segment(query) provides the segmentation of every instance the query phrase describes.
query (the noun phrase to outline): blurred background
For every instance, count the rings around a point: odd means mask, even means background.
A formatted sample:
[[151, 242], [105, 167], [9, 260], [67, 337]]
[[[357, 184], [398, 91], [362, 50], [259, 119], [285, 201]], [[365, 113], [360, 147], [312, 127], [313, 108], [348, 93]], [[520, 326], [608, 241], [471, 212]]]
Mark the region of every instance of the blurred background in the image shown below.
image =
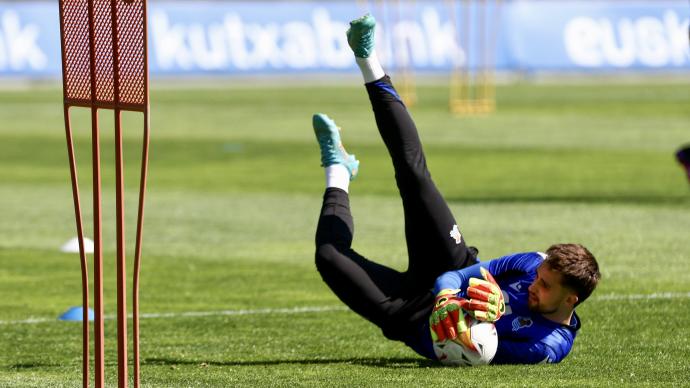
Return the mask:
[[[366, 12], [372, 12], [379, 21], [378, 52], [390, 72], [405, 70], [419, 76], [431, 74], [442, 77], [459, 68], [487, 66], [508, 78], [524, 79], [543, 74], [616, 76], [633, 74], [641, 77], [651, 74], [686, 75], [690, 67], [688, 48], [688, 2], [681, 0], [641, 1], [595, 0], [561, 1], [517, 0], [442, 0], [420, 1], [405, 0], [333, 1], [218, 1], [193, 2], [152, 0], [149, 5], [150, 70], [154, 79], [203, 77], [294, 76], [352, 74], [354, 63], [342, 33], [351, 19]], [[0, 1], [0, 80], [5, 83], [15, 80], [59, 80], [61, 71], [57, 3], [49, 1]]]
[[[151, 146], [141, 277], [142, 382], [151, 386], [334, 386], [443, 385], [450, 375], [459, 385], [476, 385], [478, 381], [499, 381], [511, 386], [639, 384], [653, 386], [687, 384], [690, 341], [689, 189], [687, 171], [675, 160], [675, 152], [690, 141], [690, 53], [688, 38], [690, 6], [686, 0], [588, 0], [148, 1], [151, 90]], [[571, 356], [556, 370], [542, 366], [437, 371], [399, 343], [384, 340], [377, 329], [346, 309], [324, 284], [314, 266], [314, 233], [325, 182], [310, 121], [314, 112], [328, 113], [343, 129], [344, 145], [362, 161], [359, 177], [349, 186], [356, 229], [354, 248], [365, 256], [401, 271], [407, 266], [402, 210], [389, 158], [377, 132], [367, 95], [344, 34], [349, 21], [369, 11], [377, 18], [377, 52], [416, 121], [435, 183], [447, 199], [469, 244], [479, 247], [482, 260], [522, 251], [544, 250], [556, 242], [582, 242], [597, 256], [604, 277], [595, 295], [577, 310], [585, 323]], [[56, 320], [66, 310], [81, 303], [79, 255], [59, 251], [76, 233], [63, 121], [58, 1], [0, 1], [0, 386], [69, 386], [80, 379], [81, 327]], [[103, 174], [107, 383], [114, 383], [115, 240], [113, 112], [100, 110]], [[132, 256], [141, 145], [142, 114], [123, 114], [128, 261]], [[90, 111], [73, 107], [72, 114], [86, 236], [92, 237]]]

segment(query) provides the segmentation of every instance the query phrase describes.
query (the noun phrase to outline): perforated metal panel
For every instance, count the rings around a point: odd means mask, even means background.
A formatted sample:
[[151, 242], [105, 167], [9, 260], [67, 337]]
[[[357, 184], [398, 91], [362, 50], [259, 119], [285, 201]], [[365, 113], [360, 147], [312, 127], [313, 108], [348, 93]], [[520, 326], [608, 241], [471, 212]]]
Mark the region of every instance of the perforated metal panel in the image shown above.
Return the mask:
[[115, 80], [114, 75], [113, 47], [112, 8], [111, 0], [93, 0], [95, 48], [96, 102], [115, 104], [114, 84]]
[[63, 78], [65, 99], [70, 101], [86, 103], [91, 101], [90, 52], [88, 0], [61, 0], [61, 18], [63, 34], [62, 40], [63, 58]]
[[133, 0], [131, 1], [118, 1], [117, 6], [117, 27], [118, 39], [117, 46], [119, 61], [119, 78], [120, 82], [119, 93], [119, 101], [124, 104], [146, 104], [145, 47], [144, 0]]
[[[60, 0], [63, 47], [63, 80], [65, 92], [65, 103], [69, 105], [92, 106], [103, 108], [114, 108], [136, 110], [144, 110], [148, 104], [148, 86], [145, 16], [145, 0]], [[92, 86], [92, 76], [95, 81]]]

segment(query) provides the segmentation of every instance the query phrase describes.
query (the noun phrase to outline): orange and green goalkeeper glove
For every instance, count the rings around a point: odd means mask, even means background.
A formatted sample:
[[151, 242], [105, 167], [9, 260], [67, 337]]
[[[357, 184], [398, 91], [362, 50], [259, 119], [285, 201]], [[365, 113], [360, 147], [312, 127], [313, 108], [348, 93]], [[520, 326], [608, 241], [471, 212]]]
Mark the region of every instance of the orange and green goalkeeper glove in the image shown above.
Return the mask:
[[448, 339], [455, 340], [459, 334], [464, 333], [468, 328], [465, 322], [463, 308], [467, 301], [463, 298], [456, 296], [460, 289], [442, 289], [436, 296], [433, 310], [429, 319], [431, 335], [434, 342], [441, 342]]
[[479, 321], [496, 322], [505, 312], [505, 305], [503, 295], [500, 287], [489, 271], [482, 267], [479, 269], [484, 279], [472, 278], [469, 279], [469, 286], [466, 294], [469, 299], [463, 307], [472, 316]]

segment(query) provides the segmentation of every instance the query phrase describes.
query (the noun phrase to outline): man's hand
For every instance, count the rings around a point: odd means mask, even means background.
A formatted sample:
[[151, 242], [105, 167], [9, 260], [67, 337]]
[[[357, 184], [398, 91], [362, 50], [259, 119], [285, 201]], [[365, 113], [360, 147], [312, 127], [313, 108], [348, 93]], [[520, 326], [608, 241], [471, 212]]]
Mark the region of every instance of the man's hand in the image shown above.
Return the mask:
[[463, 308], [467, 301], [463, 298], [456, 296], [460, 289], [443, 289], [436, 295], [434, 308], [429, 319], [431, 335], [434, 342], [440, 342], [449, 339], [453, 340], [468, 329], [465, 322]]
[[489, 271], [481, 266], [480, 270], [484, 279], [472, 278], [469, 279], [469, 286], [467, 290], [467, 297], [471, 299], [465, 303], [464, 309], [472, 316], [479, 321], [496, 322], [505, 312], [505, 305], [502, 292], [498, 284]]

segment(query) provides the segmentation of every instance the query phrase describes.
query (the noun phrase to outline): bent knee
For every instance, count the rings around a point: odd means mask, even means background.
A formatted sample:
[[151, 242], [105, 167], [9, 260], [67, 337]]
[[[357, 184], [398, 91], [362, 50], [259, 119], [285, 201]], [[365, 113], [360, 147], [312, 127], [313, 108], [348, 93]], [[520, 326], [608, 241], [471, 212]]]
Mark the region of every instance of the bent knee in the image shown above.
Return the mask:
[[315, 261], [318, 269], [324, 266], [332, 266], [338, 257], [342, 255], [334, 245], [329, 243], [325, 243], [317, 246], [315, 254]]

